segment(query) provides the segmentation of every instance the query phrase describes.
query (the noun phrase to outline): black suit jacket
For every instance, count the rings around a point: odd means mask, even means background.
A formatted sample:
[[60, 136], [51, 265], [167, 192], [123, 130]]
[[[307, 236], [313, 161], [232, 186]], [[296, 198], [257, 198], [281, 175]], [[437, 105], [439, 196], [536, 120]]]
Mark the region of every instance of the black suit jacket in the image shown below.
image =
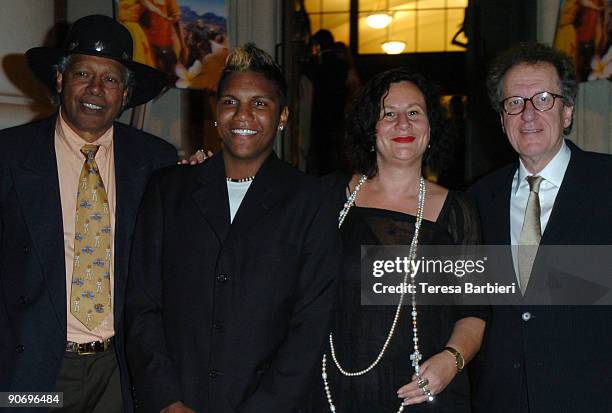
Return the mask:
[[[593, 307], [577, 306], [538, 306], [515, 305], [511, 306], [493, 306], [480, 353], [472, 366], [476, 380], [473, 404], [475, 412], [515, 413], [566, 412], [609, 412], [612, 404], [612, 308], [604, 306]], [[567, 140], [571, 153], [571, 158], [546, 228], [540, 245], [612, 245], [612, 239], [612, 156], [583, 151]], [[470, 193], [475, 197], [481, 218], [484, 244], [492, 245], [510, 245], [510, 196], [513, 177], [518, 167], [518, 162], [487, 176], [471, 188]], [[527, 293], [533, 283], [539, 283], [540, 272], [547, 264], [538, 252]], [[509, 257], [507, 264], [511, 269], [512, 263]]]
[[126, 303], [127, 351], [138, 403], [145, 412], [156, 412], [179, 399], [198, 412], [211, 413], [295, 412], [301, 404], [320, 362], [334, 295], [333, 288], [340, 264], [339, 238], [337, 228], [337, 211], [326, 201], [321, 184], [271, 155], [262, 166], [244, 198], [231, 225], [223, 159], [220, 153], [202, 165], [164, 170], [154, 176], [145, 195], [136, 228]]
[[[53, 391], [62, 362], [66, 343], [66, 297], [65, 260], [62, 215], [54, 141], [56, 116], [44, 120], [0, 131], [0, 391]], [[176, 162], [176, 151], [172, 145], [158, 138], [119, 123], [114, 124], [114, 148], [117, 203], [115, 227], [114, 286], [114, 315], [117, 357], [121, 371], [125, 410], [131, 410], [130, 395], [124, 350], [123, 323], [123, 310], [131, 239], [137, 212], [146, 183], [153, 170]]]

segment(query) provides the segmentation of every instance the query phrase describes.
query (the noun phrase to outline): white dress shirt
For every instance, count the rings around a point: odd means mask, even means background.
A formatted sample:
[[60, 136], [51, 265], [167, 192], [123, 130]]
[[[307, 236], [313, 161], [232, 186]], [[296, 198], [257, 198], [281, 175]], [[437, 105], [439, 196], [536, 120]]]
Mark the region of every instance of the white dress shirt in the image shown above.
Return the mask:
[[[543, 170], [536, 175], [543, 178], [539, 190], [540, 210], [541, 208], [540, 218], [542, 235], [544, 234], [557, 195], [569, 163], [571, 155], [571, 151], [564, 141], [560, 149]], [[510, 230], [514, 270], [518, 281], [518, 268], [517, 249], [523, 224], [525, 212], [530, 191], [526, 177], [531, 175], [524, 165], [521, 159], [520, 164], [518, 169], [513, 178], [512, 190], [510, 202]]]

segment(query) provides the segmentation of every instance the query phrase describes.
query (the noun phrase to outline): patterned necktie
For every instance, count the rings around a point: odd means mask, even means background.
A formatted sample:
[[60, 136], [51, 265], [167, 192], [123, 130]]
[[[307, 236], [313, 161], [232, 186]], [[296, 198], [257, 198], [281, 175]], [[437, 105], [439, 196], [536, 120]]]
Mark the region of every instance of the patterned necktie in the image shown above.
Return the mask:
[[526, 178], [529, 183], [530, 191], [525, 212], [524, 220], [520, 236], [518, 250], [518, 261], [520, 285], [522, 293], [525, 294], [530, 277], [535, 258], [541, 238], [541, 232], [539, 190], [540, 185], [543, 178], [539, 176], [528, 176]]
[[111, 310], [110, 274], [111, 262], [111, 229], [109, 208], [107, 194], [94, 157], [100, 146], [92, 145], [84, 145], [80, 150], [86, 158], [79, 178], [76, 213], [73, 272], [70, 298], [71, 302], [71, 313], [90, 330], [95, 329], [109, 314]]

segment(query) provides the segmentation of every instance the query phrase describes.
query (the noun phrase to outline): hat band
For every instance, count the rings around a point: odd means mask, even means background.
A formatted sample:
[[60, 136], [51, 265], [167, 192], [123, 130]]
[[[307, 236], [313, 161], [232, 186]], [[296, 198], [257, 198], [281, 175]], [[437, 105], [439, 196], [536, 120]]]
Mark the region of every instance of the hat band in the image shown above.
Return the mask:
[[84, 43], [76, 41], [72, 41], [68, 43], [67, 50], [71, 53], [79, 53], [91, 55], [99, 55], [112, 58], [118, 60], [131, 60], [132, 56], [132, 52], [118, 48], [113, 48], [112, 44], [99, 40], [94, 42], [88, 42]]

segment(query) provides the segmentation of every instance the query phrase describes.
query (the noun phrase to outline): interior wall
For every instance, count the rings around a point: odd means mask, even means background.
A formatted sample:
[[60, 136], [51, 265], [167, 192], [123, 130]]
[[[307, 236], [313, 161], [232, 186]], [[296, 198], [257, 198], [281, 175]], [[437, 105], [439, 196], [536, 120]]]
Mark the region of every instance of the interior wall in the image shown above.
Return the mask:
[[232, 45], [242, 45], [247, 42], [254, 42], [259, 47], [265, 50], [273, 56], [275, 56], [275, 50], [281, 36], [281, 6], [282, 0], [227, 0], [229, 5], [229, 32]]
[[0, 73], [0, 129], [25, 123], [52, 113], [54, 109], [47, 100], [47, 88], [35, 79], [27, 67], [24, 53], [27, 49], [45, 44], [53, 44], [55, 40], [54, 28], [55, 16], [55, 2], [51, 0], [2, 0], [2, 13], [0, 13], [0, 31], [2, 40], [0, 44], [0, 59], [2, 66]]
[[[570, 138], [582, 148], [588, 150], [605, 153], [612, 153], [612, 82], [605, 80], [599, 80], [580, 83], [574, 115], [574, 124]], [[553, 43], [555, 34], [560, 4], [560, 0], [538, 0], [538, 41], [549, 45]]]

